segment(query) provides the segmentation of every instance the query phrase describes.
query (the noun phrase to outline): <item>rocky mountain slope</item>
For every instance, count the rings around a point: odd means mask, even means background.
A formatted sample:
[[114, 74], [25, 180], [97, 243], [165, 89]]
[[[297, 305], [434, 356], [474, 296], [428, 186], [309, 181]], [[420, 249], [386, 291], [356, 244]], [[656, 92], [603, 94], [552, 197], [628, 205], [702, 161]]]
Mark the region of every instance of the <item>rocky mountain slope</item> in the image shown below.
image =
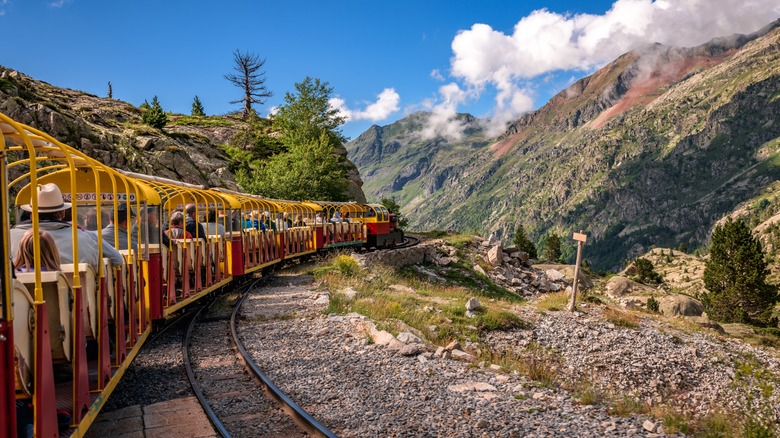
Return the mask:
[[[32, 78], [19, 72], [0, 66], [0, 112], [15, 120], [41, 130], [66, 144], [76, 147], [105, 164], [113, 167], [211, 187], [221, 187], [239, 190], [230, 168], [229, 157], [220, 149], [220, 145], [230, 142], [237, 133], [247, 128], [247, 124], [239, 118], [230, 115], [199, 118], [169, 114], [169, 122], [163, 130], [154, 129], [142, 123], [140, 109], [126, 102], [100, 97], [75, 90], [60, 88]], [[355, 166], [346, 159], [346, 150], [342, 147], [335, 152], [343, 157], [351, 179], [350, 193], [355, 200], [365, 200], [359, 175]]]
[[[775, 22], [753, 35], [719, 38], [696, 48], [676, 48], [654, 45], [627, 53], [592, 75], [581, 80], [551, 99], [545, 106], [520, 118], [498, 139], [485, 138], [478, 120], [463, 115], [468, 134], [457, 143], [443, 139], [425, 140], [416, 133], [430, 115], [421, 112], [386, 127], [373, 127], [347, 145], [350, 159], [360, 167], [369, 199], [395, 195], [415, 229], [500, 230], [509, 238], [519, 223], [540, 243], [548, 231], [569, 235], [572, 230], [583, 230], [590, 235], [586, 257], [596, 269], [618, 269], [624, 260], [645, 252], [651, 245], [677, 247], [681, 242], [691, 249], [704, 245], [714, 223], [745, 200], [755, 196], [780, 177], [780, 22]], [[571, 257], [572, 244], [563, 249]]]

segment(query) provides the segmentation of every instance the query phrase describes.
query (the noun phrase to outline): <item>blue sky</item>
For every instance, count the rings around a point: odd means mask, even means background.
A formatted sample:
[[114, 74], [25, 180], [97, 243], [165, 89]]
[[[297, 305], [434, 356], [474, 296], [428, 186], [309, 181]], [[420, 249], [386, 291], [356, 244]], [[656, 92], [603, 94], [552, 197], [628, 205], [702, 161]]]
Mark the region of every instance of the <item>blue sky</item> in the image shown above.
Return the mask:
[[387, 125], [418, 109], [435, 113], [426, 135], [458, 135], [458, 126], [452, 124], [455, 112], [467, 112], [486, 119], [499, 133], [507, 121], [544, 104], [550, 96], [626, 51], [651, 42], [688, 46], [699, 44], [715, 36], [752, 32], [780, 16], [780, 3], [775, 0], [629, 0], [577, 2], [571, 1], [405, 1], [383, 2], [359, 1], [221, 1], [0, 0], [0, 24], [6, 39], [0, 47], [0, 64], [57, 86], [81, 90], [101, 96], [107, 95], [107, 81], [113, 83], [113, 97], [137, 105], [157, 95], [165, 110], [189, 114], [193, 97], [198, 95], [208, 114], [222, 114], [241, 107], [227, 103], [240, 97], [240, 92], [222, 77], [232, 69], [233, 50], [251, 51], [266, 59], [267, 86], [275, 95], [256, 110], [263, 116], [283, 101], [283, 95], [308, 75], [328, 82], [334, 88], [333, 104], [351, 118], [342, 131], [353, 139], [372, 124]]

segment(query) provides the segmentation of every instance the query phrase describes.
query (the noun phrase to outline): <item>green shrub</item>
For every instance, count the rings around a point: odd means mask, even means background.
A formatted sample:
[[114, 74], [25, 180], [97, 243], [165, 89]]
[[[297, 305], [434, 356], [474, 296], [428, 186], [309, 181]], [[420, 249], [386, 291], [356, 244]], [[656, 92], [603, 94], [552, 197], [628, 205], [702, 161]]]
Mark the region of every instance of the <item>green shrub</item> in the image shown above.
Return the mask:
[[159, 102], [157, 96], [154, 96], [151, 106], [146, 100], [141, 106], [142, 111], [143, 109], [142, 118], [143, 123], [157, 129], [162, 129], [168, 123], [168, 119]]
[[652, 312], [657, 313], [659, 312], [660, 304], [658, 300], [657, 300], [653, 297], [649, 297], [647, 301], [647, 310]]
[[341, 273], [342, 275], [347, 276], [356, 276], [360, 271], [358, 263], [355, 259], [347, 255], [338, 255], [333, 263], [334, 269]]

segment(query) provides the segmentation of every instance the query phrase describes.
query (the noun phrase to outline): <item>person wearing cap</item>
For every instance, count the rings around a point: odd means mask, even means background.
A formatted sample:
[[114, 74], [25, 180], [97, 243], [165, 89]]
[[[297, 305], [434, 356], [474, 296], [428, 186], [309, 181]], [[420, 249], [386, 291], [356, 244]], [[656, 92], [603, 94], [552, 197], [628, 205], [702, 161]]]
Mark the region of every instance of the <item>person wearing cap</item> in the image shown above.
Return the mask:
[[[56, 243], [60, 257], [60, 262], [64, 264], [73, 263], [73, 229], [70, 223], [63, 221], [65, 210], [70, 209], [72, 204], [64, 202], [61, 191], [56, 184], [49, 183], [37, 187], [36, 193], [38, 204], [38, 210], [39, 228], [49, 233]], [[78, 263], [89, 263], [97, 273], [100, 263], [99, 257], [100, 253], [96, 238], [92, 237], [87, 231], [77, 230], [76, 235], [78, 246]], [[11, 256], [14, 257], [20, 241], [27, 230], [32, 229], [32, 221], [28, 220], [19, 223], [10, 230]], [[124, 263], [124, 257], [104, 239], [102, 243], [102, 255], [110, 260], [113, 265], [120, 265]], [[22, 211], [33, 212], [30, 204], [21, 205]]]
[[125, 202], [118, 205], [115, 218], [113, 209], [110, 209], [110, 223], [103, 229], [101, 233], [104, 241], [108, 241], [112, 245], [117, 244], [116, 248], [122, 250], [132, 249], [138, 252], [138, 238], [128, 224], [133, 222], [128, 220], [128, 213], [131, 219], [135, 216], [130, 207], [130, 210]]

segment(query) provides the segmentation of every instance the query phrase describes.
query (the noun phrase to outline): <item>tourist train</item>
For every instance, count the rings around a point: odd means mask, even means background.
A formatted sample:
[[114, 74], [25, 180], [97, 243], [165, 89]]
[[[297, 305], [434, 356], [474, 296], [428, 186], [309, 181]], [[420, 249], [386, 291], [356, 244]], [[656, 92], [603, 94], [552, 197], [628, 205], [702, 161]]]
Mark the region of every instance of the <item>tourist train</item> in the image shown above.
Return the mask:
[[403, 244], [404, 232], [397, 227], [395, 215], [379, 204], [317, 201], [294, 202], [190, 184], [111, 168], [40, 131], [0, 114], [1, 187], [0, 238], [4, 252], [1, 276], [0, 323], [0, 368], [3, 378], [0, 393], [0, 437], [30, 436], [52, 437], [84, 435], [148, 337], [159, 324], [178, 315], [186, 307], [249, 276], [258, 275], [287, 261], [301, 259], [332, 248], [347, 247], [385, 248]]

